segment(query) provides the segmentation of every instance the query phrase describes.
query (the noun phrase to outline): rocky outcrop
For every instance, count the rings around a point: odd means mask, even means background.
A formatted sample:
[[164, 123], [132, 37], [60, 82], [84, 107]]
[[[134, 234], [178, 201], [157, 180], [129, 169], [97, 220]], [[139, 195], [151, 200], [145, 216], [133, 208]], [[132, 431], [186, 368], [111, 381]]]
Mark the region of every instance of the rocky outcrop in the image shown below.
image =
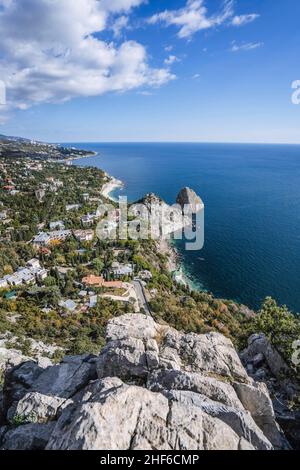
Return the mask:
[[189, 206], [192, 208], [192, 212], [195, 213], [199, 212], [204, 207], [202, 199], [191, 189], [187, 187], [184, 187], [179, 193], [177, 197], [176, 202], [178, 204], [184, 209], [185, 206]]
[[[248, 373], [255, 381], [257, 403], [256, 408], [251, 412], [257, 415], [253, 418], [259, 423], [265, 422], [264, 429], [266, 435], [272, 434], [273, 426], [264, 415], [270, 413], [263, 413], [266, 405], [269, 410], [271, 405], [262, 401], [257, 389], [268, 390], [272, 398], [272, 404], [277, 422], [279, 423], [292, 446], [296, 449], [300, 449], [300, 411], [290, 405], [299, 401], [300, 391], [300, 384], [295, 375], [288, 365], [275, 348], [271, 344], [265, 335], [261, 333], [253, 335], [248, 339], [248, 347], [241, 354], [241, 359]], [[248, 401], [247, 397], [250, 392], [251, 400], [254, 399], [253, 390], [241, 390], [243, 398]]]
[[[23, 364], [10, 371], [6, 376], [4, 390], [4, 410], [5, 424], [0, 433], [0, 447], [4, 449], [17, 447], [54, 450], [105, 450], [109, 449], [208, 450], [270, 450], [274, 448], [287, 449], [288, 445], [275, 420], [273, 406], [266, 388], [249, 377], [240, 360], [230, 340], [217, 333], [202, 335], [184, 334], [165, 326], [158, 325], [152, 318], [142, 315], [126, 315], [110, 321], [107, 330], [107, 344], [99, 357], [86, 356], [68, 357], [59, 365], [43, 369], [32, 363]], [[26, 440], [27, 427], [32, 426], [32, 431]]]

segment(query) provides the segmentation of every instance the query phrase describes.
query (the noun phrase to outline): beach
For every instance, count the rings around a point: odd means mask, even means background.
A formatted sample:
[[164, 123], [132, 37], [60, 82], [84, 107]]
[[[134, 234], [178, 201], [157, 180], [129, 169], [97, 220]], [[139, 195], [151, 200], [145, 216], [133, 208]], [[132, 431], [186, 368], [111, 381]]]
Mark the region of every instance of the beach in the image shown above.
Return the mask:
[[110, 195], [117, 189], [119, 189], [124, 187], [124, 183], [121, 181], [107, 174], [107, 177], [110, 178], [110, 181], [104, 185], [101, 191], [101, 195], [106, 198], [114, 201], [114, 198]]

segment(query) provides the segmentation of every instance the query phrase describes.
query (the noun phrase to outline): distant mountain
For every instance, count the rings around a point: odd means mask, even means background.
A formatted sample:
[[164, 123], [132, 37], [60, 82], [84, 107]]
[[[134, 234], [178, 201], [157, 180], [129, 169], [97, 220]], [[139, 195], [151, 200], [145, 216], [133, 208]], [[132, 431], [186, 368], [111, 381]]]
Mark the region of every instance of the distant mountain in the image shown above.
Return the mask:
[[80, 158], [94, 154], [95, 153], [84, 150], [78, 150], [73, 148], [69, 148], [54, 144], [45, 143], [20, 137], [12, 136], [8, 136], [0, 134], [0, 157], [13, 158], [26, 158], [49, 160], [68, 160]]
[[30, 142], [30, 140], [25, 138], [13, 136], [8, 136], [1, 134], [0, 135], [0, 141], [6, 141], [23, 142]]

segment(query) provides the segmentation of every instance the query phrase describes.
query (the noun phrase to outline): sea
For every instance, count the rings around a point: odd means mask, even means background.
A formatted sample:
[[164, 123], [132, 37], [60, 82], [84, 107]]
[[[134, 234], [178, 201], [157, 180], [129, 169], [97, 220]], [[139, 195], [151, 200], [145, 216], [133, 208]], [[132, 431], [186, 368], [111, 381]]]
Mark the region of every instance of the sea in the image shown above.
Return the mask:
[[138, 200], [147, 193], [155, 192], [170, 204], [175, 203], [177, 194], [186, 185], [198, 193], [205, 204], [205, 243], [202, 251], [185, 251], [185, 243], [177, 242], [185, 273], [197, 288], [211, 292], [219, 298], [233, 299], [255, 309], [259, 308], [265, 297], [272, 296], [281, 304], [285, 304], [295, 313], [300, 312], [300, 146], [288, 145], [165, 143], [86, 143], [68, 143], [68, 145], [97, 152], [97, 156], [75, 161], [75, 165], [99, 167], [124, 182], [124, 188], [115, 192], [114, 196], [127, 195], [130, 201]]

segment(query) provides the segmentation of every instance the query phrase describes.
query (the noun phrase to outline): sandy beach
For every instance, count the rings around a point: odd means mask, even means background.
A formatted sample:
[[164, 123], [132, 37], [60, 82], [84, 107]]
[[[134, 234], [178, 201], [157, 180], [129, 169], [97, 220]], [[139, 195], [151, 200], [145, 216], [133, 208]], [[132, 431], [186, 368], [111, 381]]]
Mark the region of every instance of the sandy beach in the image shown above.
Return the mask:
[[119, 188], [123, 188], [124, 187], [124, 183], [121, 181], [109, 175], [107, 175], [110, 179], [110, 181], [104, 185], [101, 192], [102, 196], [103, 196], [108, 199], [114, 200], [115, 199], [111, 197], [111, 193], [117, 189]]

